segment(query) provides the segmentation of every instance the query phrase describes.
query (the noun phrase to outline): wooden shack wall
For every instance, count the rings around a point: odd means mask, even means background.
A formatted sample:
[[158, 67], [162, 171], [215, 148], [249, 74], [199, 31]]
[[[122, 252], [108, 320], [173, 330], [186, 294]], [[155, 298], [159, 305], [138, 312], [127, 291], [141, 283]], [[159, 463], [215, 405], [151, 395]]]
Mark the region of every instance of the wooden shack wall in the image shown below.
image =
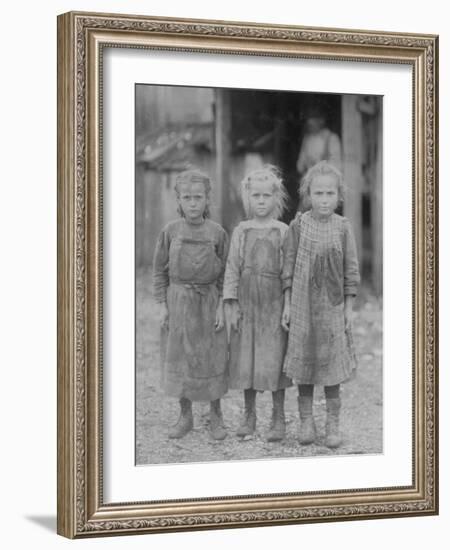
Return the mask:
[[[344, 215], [349, 218], [353, 225], [361, 268], [364, 267], [364, 277], [363, 284], [369, 285], [377, 296], [381, 296], [383, 285], [383, 202], [382, 159], [382, 98], [371, 96], [371, 100], [373, 111], [369, 116], [361, 111], [360, 104], [361, 96], [355, 95], [343, 95], [342, 100], [342, 134], [343, 174], [347, 189], [343, 211]], [[363, 213], [363, 194], [369, 205], [368, 212]]]
[[[343, 170], [348, 189], [343, 212], [353, 223], [360, 261], [369, 267], [364, 283], [370, 285], [379, 297], [382, 293], [383, 254], [382, 187], [382, 98], [376, 98], [376, 113], [371, 124], [371, 132], [367, 132], [367, 126], [359, 105], [360, 96], [343, 94], [341, 104], [341, 136], [343, 156]], [[141, 103], [144, 111], [158, 114], [153, 122], [159, 124], [181, 120], [193, 122], [210, 117], [210, 103], [215, 102], [216, 144], [218, 155], [205, 151], [195, 154], [191, 162], [210, 175], [213, 183], [211, 211], [213, 219], [223, 224], [229, 234], [244, 216], [240, 194], [240, 183], [245, 174], [267, 162], [273, 162], [273, 157], [252, 153], [232, 154], [230, 121], [230, 104], [227, 90], [216, 91], [213, 97], [210, 90], [200, 93], [195, 89], [173, 90], [168, 87], [156, 87]], [[174, 190], [174, 179], [177, 173], [160, 173], [149, 169], [144, 164], [136, 166], [136, 266], [151, 265], [155, 245], [158, 233], [165, 224], [177, 217]], [[370, 226], [368, 230], [362, 207], [363, 194], [370, 197]], [[178, 107], [170, 109], [159, 109], [162, 104], [172, 104]], [[371, 158], [367, 160], [367, 149], [371, 149]], [[182, 105], [181, 96], [188, 107]]]
[[[166, 224], [178, 217], [176, 197], [174, 187], [178, 172], [160, 172], [147, 168], [145, 164], [139, 164], [136, 171], [136, 250], [136, 267], [148, 266], [152, 264], [154, 250], [159, 233]], [[213, 174], [215, 169], [211, 155], [203, 154], [193, 158], [193, 164], [206, 173]], [[218, 219], [218, 213], [212, 204], [212, 219]], [[213, 195], [218, 191], [213, 188]]]

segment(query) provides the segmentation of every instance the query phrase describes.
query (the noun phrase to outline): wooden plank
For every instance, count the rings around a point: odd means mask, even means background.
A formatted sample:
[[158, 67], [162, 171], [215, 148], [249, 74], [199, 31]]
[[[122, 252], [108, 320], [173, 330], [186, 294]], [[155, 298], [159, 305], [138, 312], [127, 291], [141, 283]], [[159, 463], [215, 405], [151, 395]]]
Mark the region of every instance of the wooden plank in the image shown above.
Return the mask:
[[347, 187], [347, 191], [343, 208], [343, 213], [351, 222], [354, 230], [360, 267], [362, 262], [362, 203], [361, 196], [363, 187], [362, 158], [363, 160], [362, 141], [362, 124], [361, 115], [357, 107], [358, 96], [346, 94], [342, 96], [342, 147], [343, 161], [342, 166], [344, 178]]
[[215, 89], [215, 134], [216, 156], [216, 181], [213, 191], [214, 195], [213, 199], [219, 216], [219, 222], [223, 225], [226, 230], [230, 231], [229, 200], [230, 177], [231, 155], [231, 95], [229, 90], [223, 89]]

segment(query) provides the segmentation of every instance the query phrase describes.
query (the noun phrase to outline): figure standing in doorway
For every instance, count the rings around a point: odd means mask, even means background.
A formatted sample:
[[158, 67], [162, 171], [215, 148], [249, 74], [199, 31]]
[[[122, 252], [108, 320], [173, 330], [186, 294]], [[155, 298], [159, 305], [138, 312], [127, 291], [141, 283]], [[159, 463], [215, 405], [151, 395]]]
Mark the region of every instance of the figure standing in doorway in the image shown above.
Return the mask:
[[327, 161], [340, 171], [342, 171], [342, 163], [341, 142], [339, 136], [327, 127], [325, 115], [321, 109], [315, 108], [309, 112], [306, 121], [306, 131], [302, 141], [297, 162], [297, 169], [301, 180], [309, 169], [320, 161], [325, 160]]

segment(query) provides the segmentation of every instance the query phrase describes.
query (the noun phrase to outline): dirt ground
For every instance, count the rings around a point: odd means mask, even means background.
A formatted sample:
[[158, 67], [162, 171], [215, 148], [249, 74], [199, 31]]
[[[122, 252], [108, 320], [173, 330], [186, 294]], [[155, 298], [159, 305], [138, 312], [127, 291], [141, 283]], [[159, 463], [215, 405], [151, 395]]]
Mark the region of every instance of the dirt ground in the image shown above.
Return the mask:
[[363, 290], [357, 300], [354, 327], [354, 336], [359, 362], [355, 379], [343, 385], [341, 391], [342, 401], [341, 424], [343, 443], [337, 450], [331, 450], [324, 446], [325, 402], [323, 388], [315, 388], [314, 413], [319, 438], [315, 444], [301, 447], [297, 439], [298, 428], [297, 393], [294, 386], [286, 391], [286, 408], [287, 436], [282, 442], [272, 443], [267, 442], [265, 436], [269, 426], [272, 406], [270, 392], [258, 393], [257, 398], [257, 429], [255, 435], [242, 440], [235, 436], [243, 410], [243, 392], [231, 390], [222, 398], [222, 409], [228, 435], [224, 441], [214, 441], [208, 433], [209, 403], [194, 403], [194, 430], [179, 440], [170, 440], [167, 436], [168, 428], [177, 421], [179, 413], [178, 403], [175, 399], [166, 397], [159, 388], [159, 330], [151, 293], [151, 269], [137, 270], [136, 294], [136, 464], [178, 463], [329, 455], [382, 454], [382, 319], [381, 302]]

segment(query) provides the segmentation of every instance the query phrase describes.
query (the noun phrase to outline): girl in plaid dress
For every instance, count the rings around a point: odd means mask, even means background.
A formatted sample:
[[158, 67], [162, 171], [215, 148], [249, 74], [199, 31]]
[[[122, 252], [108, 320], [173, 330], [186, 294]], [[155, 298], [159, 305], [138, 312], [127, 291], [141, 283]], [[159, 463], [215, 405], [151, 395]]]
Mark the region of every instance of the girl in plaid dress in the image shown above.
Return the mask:
[[334, 212], [343, 197], [343, 179], [341, 173], [328, 161], [321, 161], [309, 169], [300, 186], [300, 195], [309, 210], [299, 215], [291, 222], [285, 244], [285, 258], [282, 277], [285, 300], [282, 321], [284, 327], [289, 329], [288, 347], [284, 367], [286, 372], [298, 386], [298, 401], [301, 425], [299, 439], [302, 444], [309, 444], [315, 441], [316, 431], [312, 413], [314, 385], [323, 385], [325, 390], [327, 415], [325, 444], [332, 449], [342, 444], [339, 429], [339, 418], [341, 405], [340, 384], [350, 379], [356, 367], [352, 335], [353, 304], [360, 279], [354, 235], [349, 220]]
[[168, 224], [161, 232], [155, 249], [153, 267], [153, 295], [160, 308], [161, 338], [161, 382], [165, 393], [179, 399], [180, 415], [178, 422], [169, 430], [169, 438], [181, 438], [193, 428], [192, 401], [210, 401], [210, 433], [215, 440], [225, 439], [226, 434], [222, 419], [220, 400], [228, 388], [227, 356], [228, 352], [222, 300], [223, 277], [228, 247], [228, 238], [224, 228], [209, 219], [209, 205], [211, 186], [209, 176], [194, 170], [188, 170], [177, 177], [175, 188], [180, 218]]
[[277, 219], [283, 212], [286, 195], [282, 182], [275, 167], [267, 166], [249, 174], [242, 182], [242, 195], [245, 211], [249, 219], [240, 223], [233, 232], [224, 280], [224, 293], [225, 311], [230, 329], [230, 388], [244, 390], [245, 414], [236, 435], [243, 437], [253, 434], [256, 426], [256, 391], [271, 391], [273, 403], [272, 423], [267, 436], [268, 441], [277, 441], [283, 439], [285, 432], [284, 401], [286, 387], [292, 383], [282, 372], [282, 368], [287, 337], [281, 326], [283, 296], [281, 280], [282, 262], [282, 244], [288, 227]]

